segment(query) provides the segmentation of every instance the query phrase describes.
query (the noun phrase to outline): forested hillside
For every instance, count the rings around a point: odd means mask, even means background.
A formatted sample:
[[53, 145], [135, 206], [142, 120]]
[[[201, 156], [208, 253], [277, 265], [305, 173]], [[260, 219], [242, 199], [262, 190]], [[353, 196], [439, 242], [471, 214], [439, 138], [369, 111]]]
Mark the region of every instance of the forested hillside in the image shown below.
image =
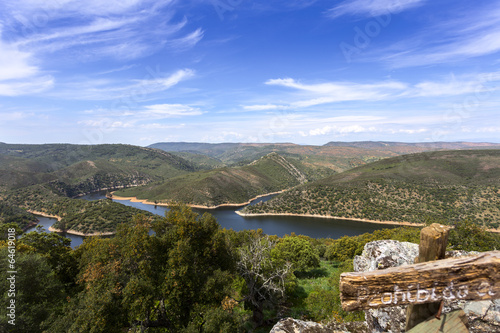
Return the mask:
[[307, 181], [309, 169], [305, 167], [298, 161], [291, 159], [287, 159], [275, 153], [271, 153], [259, 159], [248, 165], [239, 167], [226, 167], [205, 171], [196, 172], [170, 179], [162, 183], [121, 190], [116, 192], [116, 196], [134, 197], [152, 202], [180, 202], [193, 205], [199, 205], [211, 207], [223, 204], [235, 204], [247, 202], [252, 198], [259, 195], [280, 191], [303, 183]]
[[454, 221], [466, 218], [492, 228], [500, 228], [500, 150], [468, 150], [466, 151], [447, 151], [422, 153], [387, 159], [354, 169], [311, 183], [295, 188], [265, 203], [245, 208], [244, 213], [251, 214], [281, 213], [308, 214], [383, 221], [422, 223], [429, 219], [447, 221]]
[[[327, 146], [303, 146], [291, 144], [193, 144], [178, 143], [163, 144], [163, 148], [176, 149], [179, 156], [157, 149], [123, 145], [106, 145], [86, 146], [62, 144], [32, 145], [0, 144], [0, 203], [3, 207], [0, 222], [16, 221], [23, 229], [36, 219], [27, 210], [65, 217], [60, 228], [84, 232], [110, 231], [118, 222], [110, 218], [97, 220], [83, 218], [87, 209], [97, 214], [93, 207], [81, 208], [79, 203], [70, 199], [86, 193], [104, 189], [122, 189], [116, 195], [135, 197], [153, 202], [178, 202], [209, 207], [246, 202], [256, 196], [288, 189], [293, 189], [265, 204], [249, 207], [243, 213], [252, 214], [273, 213], [309, 214], [381, 221], [421, 223], [428, 219], [452, 220], [469, 219], [492, 228], [499, 228], [499, 150], [492, 149], [430, 152], [405, 155], [397, 155], [409, 149], [438, 149], [449, 146], [467, 148], [474, 146], [491, 147], [486, 144], [450, 143], [410, 144], [378, 142], [362, 143], [331, 143]], [[67, 224], [65, 209], [69, 212], [80, 211], [81, 221]]]
[[112, 189], [142, 185], [195, 171], [200, 169], [192, 163], [179, 157], [156, 149], [125, 145], [99, 145], [91, 146], [60, 144], [30, 145], [13, 144], [0, 144], [0, 223], [16, 223], [21, 229], [28, 226], [37, 219], [29, 210], [63, 218], [54, 227], [64, 230], [69, 230], [89, 234], [97, 232], [115, 232], [118, 224], [129, 219], [142, 211], [105, 200], [93, 203], [72, 199], [83, 194], [105, 189]]

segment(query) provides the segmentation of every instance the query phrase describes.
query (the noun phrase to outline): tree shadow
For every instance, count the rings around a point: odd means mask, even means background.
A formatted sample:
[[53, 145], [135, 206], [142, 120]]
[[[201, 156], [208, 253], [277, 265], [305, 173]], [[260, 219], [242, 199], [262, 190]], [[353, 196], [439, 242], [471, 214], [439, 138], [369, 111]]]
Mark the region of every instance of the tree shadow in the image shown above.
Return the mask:
[[329, 276], [327, 269], [323, 268], [316, 268], [305, 271], [295, 271], [294, 274], [297, 278], [302, 279], [307, 279], [325, 277]]

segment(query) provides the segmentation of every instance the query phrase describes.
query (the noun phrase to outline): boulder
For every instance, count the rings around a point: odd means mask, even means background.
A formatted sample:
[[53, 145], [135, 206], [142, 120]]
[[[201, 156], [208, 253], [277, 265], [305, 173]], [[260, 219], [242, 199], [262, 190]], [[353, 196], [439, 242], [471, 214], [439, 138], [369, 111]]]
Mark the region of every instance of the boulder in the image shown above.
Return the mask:
[[269, 333], [335, 333], [339, 333], [343, 331], [335, 331], [325, 326], [315, 322], [305, 321], [300, 320], [291, 318], [286, 318], [280, 320], [272, 329]]
[[[413, 264], [419, 252], [419, 248], [417, 244], [406, 242], [400, 242], [392, 240], [382, 240], [371, 242], [366, 244], [361, 255], [354, 258], [353, 264], [356, 272], [370, 271], [392, 267]], [[370, 332], [404, 332], [407, 306], [397, 306], [388, 308], [370, 309], [365, 311], [365, 316]]]
[[290, 318], [286, 318], [279, 321], [272, 329], [269, 333], [368, 333], [370, 332], [365, 322], [359, 322], [341, 323], [331, 322], [325, 325], [314, 322], [306, 321]]

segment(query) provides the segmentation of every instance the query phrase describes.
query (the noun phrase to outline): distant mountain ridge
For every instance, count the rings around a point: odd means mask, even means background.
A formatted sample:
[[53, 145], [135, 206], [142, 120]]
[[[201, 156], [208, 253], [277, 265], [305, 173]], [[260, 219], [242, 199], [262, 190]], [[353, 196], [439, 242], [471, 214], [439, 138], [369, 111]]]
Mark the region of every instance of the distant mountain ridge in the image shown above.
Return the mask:
[[447, 150], [460, 149], [467, 149], [490, 148], [497, 149], [495, 148], [500, 148], [500, 143], [477, 142], [419, 142], [411, 143], [401, 142], [379, 141], [363, 141], [347, 142], [333, 141], [325, 144], [324, 146], [346, 147], [369, 148], [376, 148], [399, 147], [421, 147], [431, 149], [443, 149]]
[[115, 144], [95, 145], [50, 144], [36, 145], [11, 144], [1, 144], [0, 149], [0, 190], [4, 190], [48, 182], [63, 182], [67, 188], [74, 187], [76, 190], [67, 195], [72, 196], [97, 190], [103, 187], [112, 187], [142, 184], [155, 180], [159, 180], [194, 171], [198, 169], [192, 163], [180, 157], [161, 150], [136, 146]]

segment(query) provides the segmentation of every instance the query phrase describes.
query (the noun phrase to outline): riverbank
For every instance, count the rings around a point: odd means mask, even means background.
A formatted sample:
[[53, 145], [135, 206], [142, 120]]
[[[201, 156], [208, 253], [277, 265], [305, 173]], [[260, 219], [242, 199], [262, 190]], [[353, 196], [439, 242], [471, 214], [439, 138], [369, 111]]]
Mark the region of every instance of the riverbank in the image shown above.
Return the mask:
[[418, 227], [425, 226], [425, 224], [421, 223], [400, 222], [392, 221], [385, 221], [373, 220], [357, 218], [352, 218], [333, 216], [329, 215], [309, 214], [285, 213], [244, 213], [240, 211], [236, 211], [235, 213], [243, 217], [273, 216], [288, 216], [303, 217], [324, 218], [326, 219], [345, 220], [368, 223], [393, 225]]
[[[193, 204], [185, 204], [191, 208], [206, 209], [214, 209], [228, 207], [241, 207], [245, 206], [249, 204], [253, 201], [266, 196], [279, 194], [284, 192], [288, 190], [283, 190], [279, 191], [265, 194], [259, 195], [250, 199], [246, 202], [240, 203], [232, 203], [222, 204], [215, 206], [209, 206]], [[116, 200], [128, 200], [132, 202], [136, 202], [149, 205], [168, 207], [172, 205], [172, 203], [165, 202], [161, 202], [155, 203], [156, 202], [151, 202], [147, 199], [139, 199], [136, 197], [127, 197], [115, 196], [113, 191], [111, 199]]]
[[63, 230], [55, 228], [51, 226], [49, 227], [49, 231], [53, 232], [62, 233], [72, 234], [73, 235], [85, 237], [96, 236], [110, 236], [115, 234], [117, 232], [102, 232], [88, 233], [84, 233], [69, 229], [70, 230]]
[[57, 221], [60, 221], [62, 218], [60, 216], [52, 215], [42, 212], [33, 210], [28, 210], [26, 211], [32, 214], [44, 217], [57, 219]]
[[[85, 237], [94, 236], [108, 236], [113, 235], [117, 232], [105, 232], [85, 233], [74, 230], [68, 229], [70, 230], [63, 230], [55, 228], [51, 226], [48, 228], [50, 232], [65, 233], [73, 235]], [[45, 213], [43, 212], [32, 210], [27, 210], [28, 212], [39, 216], [56, 219], [57, 221], [61, 221], [62, 217]], [[30, 227], [32, 227], [38, 224], [38, 222], [37, 222], [32, 225], [30, 223]]]

